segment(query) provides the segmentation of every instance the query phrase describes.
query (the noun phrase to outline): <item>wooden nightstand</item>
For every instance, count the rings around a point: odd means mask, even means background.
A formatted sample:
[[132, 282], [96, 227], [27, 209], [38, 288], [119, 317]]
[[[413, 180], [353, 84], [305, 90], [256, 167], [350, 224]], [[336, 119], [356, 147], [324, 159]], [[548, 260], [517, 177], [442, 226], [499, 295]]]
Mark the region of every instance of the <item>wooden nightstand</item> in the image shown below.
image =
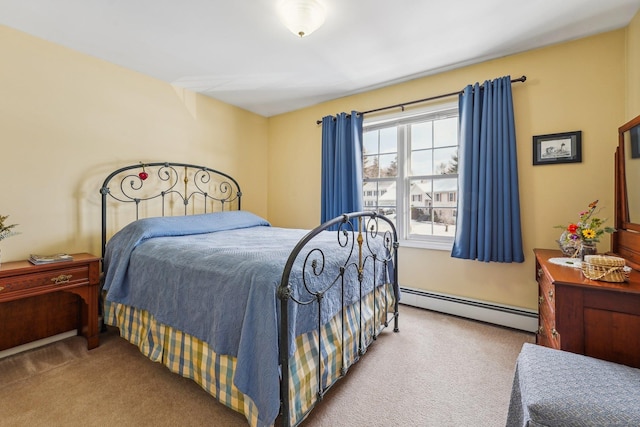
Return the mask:
[[99, 346], [98, 313], [98, 298], [100, 279], [100, 258], [87, 253], [72, 254], [74, 260], [40, 265], [34, 265], [27, 261], [5, 262], [0, 265], [0, 350], [13, 347], [60, 333], [68, 323], [72, 325], [70, 329], [77, 328], [79, 335], [83, 335], [87, 340], [88, 350]]

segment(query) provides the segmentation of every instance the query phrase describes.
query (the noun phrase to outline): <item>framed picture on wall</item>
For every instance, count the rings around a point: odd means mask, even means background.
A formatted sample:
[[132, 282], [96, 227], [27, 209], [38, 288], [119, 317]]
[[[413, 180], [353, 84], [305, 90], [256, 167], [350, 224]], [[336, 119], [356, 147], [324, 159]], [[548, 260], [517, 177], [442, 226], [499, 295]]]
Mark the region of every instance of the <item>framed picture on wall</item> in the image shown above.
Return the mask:
[[564, 163], [578, 163], [582, 161], [582, 150], [581, 131], [570, 132], [533, 136], [533, 165], [553, 164]]

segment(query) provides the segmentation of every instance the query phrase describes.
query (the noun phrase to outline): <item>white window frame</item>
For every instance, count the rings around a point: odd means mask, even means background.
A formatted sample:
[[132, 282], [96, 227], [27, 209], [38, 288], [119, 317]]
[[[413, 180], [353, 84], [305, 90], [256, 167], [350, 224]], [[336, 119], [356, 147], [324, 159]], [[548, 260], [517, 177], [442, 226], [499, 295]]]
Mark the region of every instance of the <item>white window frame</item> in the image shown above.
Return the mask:
[[[408, 174], [407, 150], [408, 146], [406, 142], [407, 138], [402, 129], [398, 139], [398, 175], [396, 183], [396, 225], [400, 247], [408, 247], [450, 251], [453, 246], [454, 237], [444, 236], [425, 236], [409, 235], [409, 227], [406, 221], [408, 217], [407, 209], [410, 197], [410, 180]], [[441, 113], [443, 117], [459, 114], [457, 102], [448, 102], [409, 111], [380, 115], [372, 118], [364, 117], [363, 127], [364, 131], [395, 125], [406, 124], [425, 116]]]

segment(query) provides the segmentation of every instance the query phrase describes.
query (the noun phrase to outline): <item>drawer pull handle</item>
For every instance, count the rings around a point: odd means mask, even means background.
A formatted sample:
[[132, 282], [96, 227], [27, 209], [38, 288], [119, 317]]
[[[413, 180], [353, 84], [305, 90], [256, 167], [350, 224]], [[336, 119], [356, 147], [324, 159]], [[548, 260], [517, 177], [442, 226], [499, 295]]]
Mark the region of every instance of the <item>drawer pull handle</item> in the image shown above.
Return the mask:
[[542, 305], [544, 301], [544, 296], [542, 295], [540, 296], [539, 297], [539, 305]]
[[66, 275], [62, 274], [50, 280], [53, 282], [57, 285], [61, 284], [68, 283], [72, 277], [72, 275]]
[[541, 324], [541, 326], [539, 326], [538, 330], [538, 334], [542, 335], [543, 333], [544, 335], [544, 328]]
[[2, 286], [0, 286], [0, 292], [4, 290], [5, 288]]
[[543, 274], [543, 272], [542, 268], [539, 268], [537, 271], [538, 278], [541, 278]]
[[558, 334], [557, 330], [554, 328], [552, 328], [551, 333], [554, 338], [557, 338]]
[[548, 293], [550, 299], [552, 300], [553, 298], [553, 294], [554, 294], [553, 290], [550, 290]]

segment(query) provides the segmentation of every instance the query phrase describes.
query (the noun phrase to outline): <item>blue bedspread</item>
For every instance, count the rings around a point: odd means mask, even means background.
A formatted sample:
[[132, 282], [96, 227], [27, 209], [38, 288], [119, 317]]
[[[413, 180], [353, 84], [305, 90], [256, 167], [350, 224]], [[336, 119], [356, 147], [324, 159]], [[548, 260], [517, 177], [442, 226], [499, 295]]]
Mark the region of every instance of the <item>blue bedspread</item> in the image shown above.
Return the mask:
[[[107, 246], [104, 263], [106, 296], [108, 300], [147, 310], [159, 321], [190, 334], [208, 343], [216, 353], [236, 356], [237, 362], [234, 383], [239, 390], [252, 398], [260, 413], [260, 424], [271, 425], [279, 411], [278, 325], [279, 319], [279, 303], [276, 293], [287, 258], [296, 244], [308, 231], [271, 227], [267, 221], [248, 212], [234, 211], [182, 217], [147, 218], [130, 224], [114, 235]], [[323, 232], [314, 241], [313, 247], [321, 247], [326, 257], [326, 269], [343, 266], [348, 253], [337, 245], [336, 232]], [[310, 331], [317, 326], [317, 304], [290, 308], [291, 337]], [[323, 323], [339, 312], [342, 306], [339, 287], [335, 286], [324, 296], [321, 318]], [[303, 299], [309, 298], [300, 285], [301, 271], [299, 266], [292, 275], [293, 294]], [[307, 271], [309, 282], [316, 288], [324, 287], [336, 277], [332, 274], [324, 274], [321, 281]], [[346, 293], [346, 304], [354, 302], [359, 298], [358, 290], [349, 288]], [[384, 282], [384, 270], [378, 267], [377, 285]], [[347, 268], [347, 275], [352, 279], [357, 275], [354, 268]], [[364, 290], [372, 290], [373, 280], [368, 278]], [[383, 257], [385, 249], [380, 244], [378, 256]], [[349, 262], [356, 263], [355, 255]]]

